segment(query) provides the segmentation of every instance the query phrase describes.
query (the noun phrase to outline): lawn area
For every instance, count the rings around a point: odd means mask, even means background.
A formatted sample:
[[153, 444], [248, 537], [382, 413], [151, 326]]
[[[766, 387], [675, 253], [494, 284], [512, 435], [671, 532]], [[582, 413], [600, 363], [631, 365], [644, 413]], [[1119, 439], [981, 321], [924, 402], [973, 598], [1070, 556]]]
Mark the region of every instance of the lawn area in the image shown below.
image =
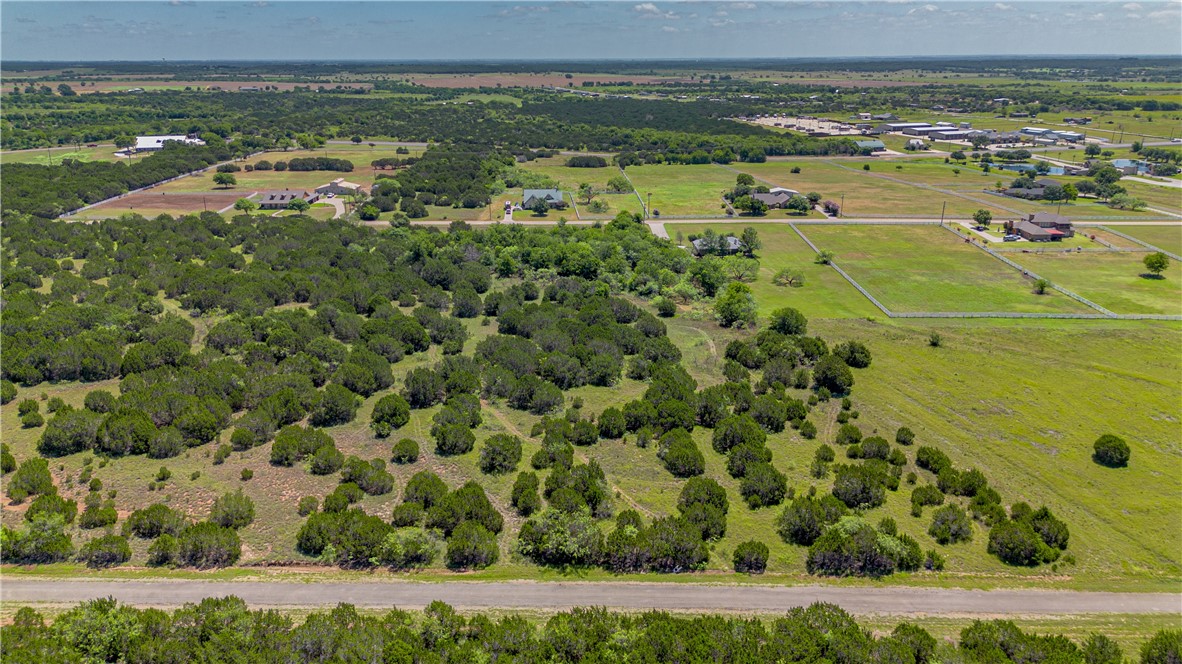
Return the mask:
[[663, 217], [675, 219], [682, 217], [724, 217], [725, 213], [722, 207], [722, 193], [733, 188], [737, 174], [725, 168], [711, 164], [707, 165], [647, 165], [630, 167], [625, 171], [643, 200], [651, 193], [651, 207]]
[[600, 194], [594, 199], [607, 203], [608, 209], [604, 212], [599, 213], [591, 212], [588, 206], [581, 203], [577, 204], [579, 214], [581, 219], [611, 219], [617, 214], [623, 211], [643, 216], [643, 205], [634, 193], [625, 194]]
[[1118, 314], [1157, 314], [1182, 315], [1182, 273], [1176, 265], [1164, 272], [1161, 279], [1140, 276], [1147, 272], [1142, 262], [1146, 253], [1078, 253], [1060, 252], [1052, 253], [1011, 255], [1012, 260], [1040, 275]]
[[1160, 249], [1182, 255], [1182, 223], [1169, 226], [1145, 226], [1127, 225], [1113, 226], [1114, 230], [1148, 243]]
[[943, 229], [933, 226], [830, 226], [811, 225], [799, 227], [820, 249], [834, 251], [836, 263], [889, 308], [901, 311], [1047, 312], [1069, 312], [1088, 313], [1094, 311], [1057, 292], [1038, 295], [1031, 293], [1031, 283], [1016, 271]]
[[[761, 314], [766, 315], [780, 307], [791, 306], [800, 310], [809, 318], [855, 318], [882, 314], [879, 310], [832, 268], [815, 262], [816, 254], [787, 224], [750, 223], [758, 231], [763, 247], [757, 254], [760, 265], [759, 275], [751, 285]], [[704, 224], [666, 224], [665, 228], [672, 239], [679, 244], [688, 244], [690, 234], [701, 234], [709, 227], [720, 233], [740, 233], [747, 224]], [[800, 287], [777, 286], [772, 282], [773, 276], [782, 268], [799, 269], [804, 273], [805, 286]]]

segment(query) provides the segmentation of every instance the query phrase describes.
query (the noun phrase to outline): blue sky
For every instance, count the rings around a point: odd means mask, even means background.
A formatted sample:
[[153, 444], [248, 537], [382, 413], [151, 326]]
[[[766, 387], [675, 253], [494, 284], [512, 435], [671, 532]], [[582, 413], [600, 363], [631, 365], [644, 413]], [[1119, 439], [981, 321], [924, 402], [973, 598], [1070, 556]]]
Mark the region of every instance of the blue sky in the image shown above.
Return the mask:
[[147, 60], [254, 59], [273, 60], [570, 59], [802, 57], [1027, 54], [1182, 54], [1182, 2], [1130, 2], [906, 0], [817, 2], [456, 2], [193, 1], [119, 2], [4, 1], [0, 6], [0, 58], [7, 60]]

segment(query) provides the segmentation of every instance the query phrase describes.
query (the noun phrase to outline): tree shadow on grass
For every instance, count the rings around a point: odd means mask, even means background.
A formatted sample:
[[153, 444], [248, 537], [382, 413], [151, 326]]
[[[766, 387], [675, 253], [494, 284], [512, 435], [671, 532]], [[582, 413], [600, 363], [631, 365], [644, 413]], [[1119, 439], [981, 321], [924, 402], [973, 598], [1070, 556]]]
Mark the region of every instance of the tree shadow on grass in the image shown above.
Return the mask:
[[1165, 280], [1165, 276], [1160, 274], [1150, 273], [1141, 273], [1139, 276], [1144, 279], [1158, 281]]

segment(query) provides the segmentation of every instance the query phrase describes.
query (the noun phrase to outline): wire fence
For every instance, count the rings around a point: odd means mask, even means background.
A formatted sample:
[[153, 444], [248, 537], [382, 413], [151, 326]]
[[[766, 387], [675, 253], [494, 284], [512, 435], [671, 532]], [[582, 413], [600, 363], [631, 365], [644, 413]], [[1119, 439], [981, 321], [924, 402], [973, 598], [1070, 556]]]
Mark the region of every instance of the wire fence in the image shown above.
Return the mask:
[[1103, 230], [1138, 244], [1151, 251], [1158, 251], [1177, 261], [1182, 261], [1182, 257], [1172, 252], [1166, 251], [1144, 241], [1121, 232], [1112, 229], [1106, 226], [1099, 226]]
[[[963, 311], [941, 312], [896, 312], [887, 307], [832, 260], [827, 263], [849, 283], [889, 318], [924, 319], [966, 319], [989, 318], [1012, 319], [1067, 319], [1096, 320], [1101, 319], [1182, 321], [1182, 315], [1148, 314], [1116, 314], [1071, 292], [1053, 285], [1052, 287], [1070, 297], [1096, 310], [1098, 313], [1050, 313], [1022, 312], [969, 312]], [[815, 224], [819, 222], [789, 222], [789, 226], [816, 254], [821, 255], [821, 250], [798, 228], [796, 224]], [[1016, 263], [982, 246], [983, 250], [1011, 266], [1036, 279], [1040, 278]], [[961, 237], [956, 231], [940, 224], [950, 232]], [[857, 222], [849, 222], [853, 225]]]

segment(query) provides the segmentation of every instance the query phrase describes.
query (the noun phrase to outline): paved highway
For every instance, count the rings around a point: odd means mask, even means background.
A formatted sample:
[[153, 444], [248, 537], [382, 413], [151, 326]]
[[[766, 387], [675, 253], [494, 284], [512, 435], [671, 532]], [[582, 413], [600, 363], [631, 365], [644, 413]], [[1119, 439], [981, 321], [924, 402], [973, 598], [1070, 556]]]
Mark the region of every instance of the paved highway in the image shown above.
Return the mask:
[[598, 606], [637, 610], [747, 611], [773, 613], [817, 602], [832, 602], [856, 614], [961, 614], [1028, 615], [1096, 613], [1182, 613], [1182, 594], [1011, 590], [990, 591], [893, 587], [871, 588], [808, 586], [737, 586], [675, 583], [461, 582], [425, 583], [400, 581], [341, 583], [257, 582], [221, 582], [193, 580], [159, 581], [40, 580], [7, 578], [0, 585], [0, 602], [69, 604], [109, 595], [135, 606], [171, 607], [213, 596], [237, 595], [254, 607], [327, 607], [344, 602], [367, 608], [420, 608], [437, 599], [466, 610], [491, 608], [561, 610], [577, 606]]

